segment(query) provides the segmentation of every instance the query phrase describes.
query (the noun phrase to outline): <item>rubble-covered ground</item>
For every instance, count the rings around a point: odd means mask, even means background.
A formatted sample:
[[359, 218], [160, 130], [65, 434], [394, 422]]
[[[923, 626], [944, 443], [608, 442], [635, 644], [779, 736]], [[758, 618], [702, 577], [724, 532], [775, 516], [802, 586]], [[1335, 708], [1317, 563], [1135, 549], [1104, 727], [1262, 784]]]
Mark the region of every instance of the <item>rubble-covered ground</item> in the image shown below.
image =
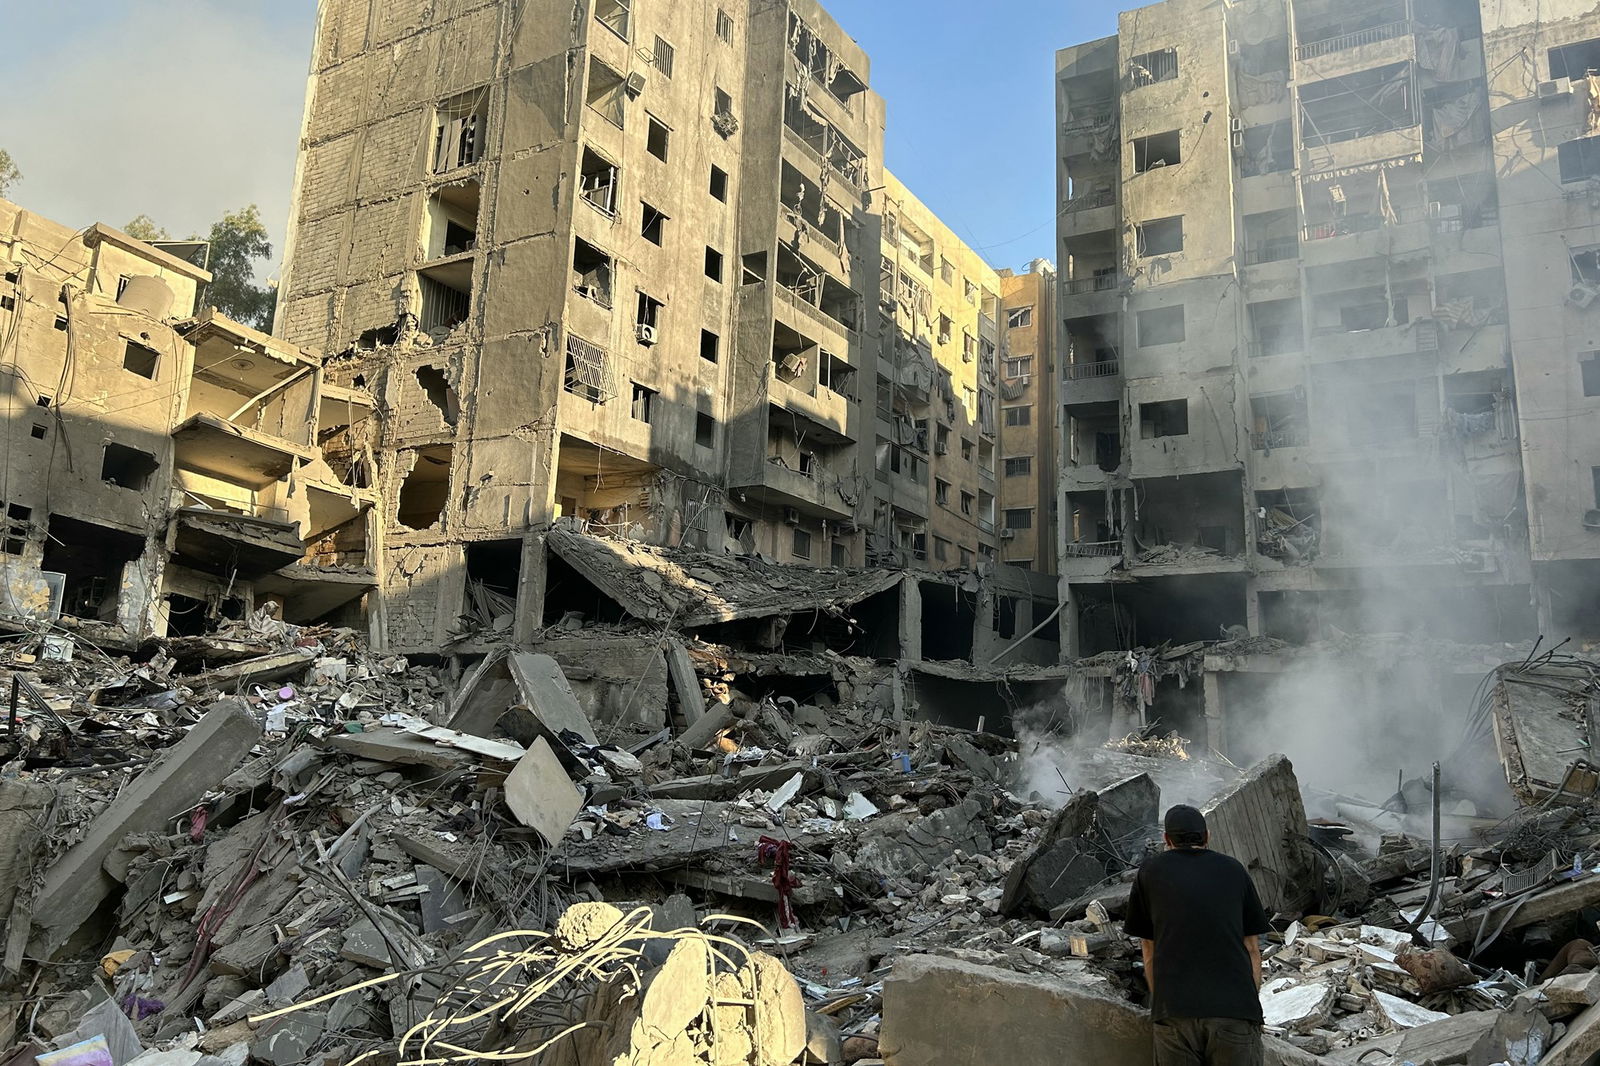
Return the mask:
[[110, 656], [87, 641], [19, 635], [1, 646], [11, 697], [0, 748], [0, 901], [5, 1063], [156, 1065], [518, 1061], [561, 1064], [1012, 1063], [1149, 1061], [1138, 946], [1120, 930], [1134, 867], [1158, 843], [1163, 794], [1204, 795], [1215, 844], [1250, 867], [1279, 930], [1265, 945], [1269, 1062], [1584, 1064], [1600, 1049], [1600, 816], [1582, 758], [1560, 782], [1539, 782], [1536, 759], [1591, 728], [1593, 667], [1575, 660], [1509, 669], [1500, 680], [1553, 696], [1548, 722], [1483, 713], [1481, 743], [1520, 755], [1515, 807], [1491, 814], [1441, 793], [1437, 847], [1430, 782], [1406, 782], [1394, 797], [1316, 796], [1311, 819], [1292, 766], [1281, 755], [1245, 770], [1191, 756], [1180, 739], [1140, 734], [1110, 745], [1078, 744], [1058, 790], [1021, 794], [1015, 740], [921, 721], [889, 664], [845, 663], [856, 682], [810, 704], [740, 692], [726, 647], [686, 646], [705, 704], [648, 736], [595, 728], [553, 657], [509, 648], [465, 673], [371, 654], [352, 631], [287, 626], [261, 614], [213, 637], [173, 639], [139, 660]]

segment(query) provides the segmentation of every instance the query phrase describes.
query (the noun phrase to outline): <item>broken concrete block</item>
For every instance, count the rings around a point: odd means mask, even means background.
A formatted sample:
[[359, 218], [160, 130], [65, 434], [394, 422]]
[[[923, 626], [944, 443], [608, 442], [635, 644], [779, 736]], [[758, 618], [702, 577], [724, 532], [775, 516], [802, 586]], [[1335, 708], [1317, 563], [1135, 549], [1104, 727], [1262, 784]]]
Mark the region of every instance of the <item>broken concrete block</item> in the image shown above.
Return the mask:
[[1143, 851], [1146, 839], [1161, 839], [1160, 787], [1148, 773], [1138, 773], [1098, 790], [1097, 826], [1104, 837], [1118, 848], [1126, 860], [1136, 861]]
[[508, 664], [511, 676], [521, 696], [521, 704], [532, 713], [547, 738], [558, 743], [562, 732], [576, 733], [586, 744], [597, 745], [599, 741], [588, 718], [556, 660], [548, 655], [514, 651], [509, 657]]
[[832, 1018], [807, 1011], [806, 1015], [807, 1033], [803, 1062], [828, 1066], [843, 1062], [841, 1037], [838, 1025]]
[[1409, 1001], [1382, 991], [1374, 990], [1372, 996], [1379, 1013], [1394, 1029], [1408, 1029], [1447, 1019], [1449, 1015], [1441, 1012], [1429, 1010]]
[[311, 983], [307, 973], [303, 966], [296, 962], [291, 968], [271, 982], [265, 990], [267, 998], [273, 1007], [280, 1008], [293, 1004], [310, 988]]
[[884, 985], [879, 1050], [888, 1066], [969, 1066], [973, 1063], [1049, 1063], [1065, 1066], [1148, 1063], [1152, 1055], [1148, 1014], [1119, 997], [1107, 982], [1030, 976], [953, 959], [914, 955], [897, 959]]
[[692, 726], [705, 714], [706, 700], [691, 659], [685, 647], [675, 640], [667, 642], [666, 661], [673, 690], [685, 726]]
[[1541, 1066], [1585, 1066], [1600, 1050], [1600, 1004], [1587, 1009], [1569, 1024], [1565, 1034], [1550, 1048], [1545, 1058], [1538, 1060]]
[[1311, 843], [1300, 789], [1289, 759], [1277, 753], [1251, 767], [1243, 776], [1217, 794], [1202, 810], [1208, 822], [1212, 848], [1239, 860], [1251, 874], [1264, 907], [1270, 912], [1299, 912], [1311, 903], [1321, 879]]
[[1544, 983], [1539, 990], [1549, 1002], [1560, 1005], [1591, 1006], [1600, 1001], [1600, 972], [1591, 971], [1584, 973], [1562, 975]]
[[103, 866], [125, 836], [146, 832], [166, 832], [169, 821], [192, 807], [245, 757], [262, 732], [240, 699], [219, 700], [179, 743], [168, 749], [122, 790], [115, 800], [91, 823], [85, 836], [46, 871], [38, 898], [49, 903], [33, 915], [34, 931], [28, 954], [37, 959], [50, 960], [119, 885]]
[[583, 803], [582, 795], [573, 784], [545, 738], [538, 737], [504, 782], [506, 803], [521, 824], [534, 829], [552, 846], [560, 842]]
[[1475, 1046], [1493, 1029], [1500, 1011], [1475, 1011], [1467, 1012], [1405, 1031], [1401, 1036], [1393, 1054], [1397, 1062], [1414, 1062], [1457, 1063], [1464, 1062]]
[[898, 834], [889, 829], [870, 832], [856, 856], [856, 861], [884, 878], [901, 877], [920, 864], [935, 867], [959, 850], [971, 855], [987, 853], [993, 848], [980, 816], [982, 808], [977, 798], [969, 797], [960, 804], [938, 810], [913, 822]]
[[386, 942], [372, 921], [364, 920], [352, 925], [345, 930], [340, 951], [340, 957], [383, 971], [389, 970], [392, 965], [392, 956]]
[[[1014, 864], [1008, 876], [1000, 906], [1002, 914], [1010, 914], [1025, 904], [1046, 911], [1072, 899], [1106, 877], [1102, 861], [1098, 874], [1086, 880], [1091, 862], [1077, 862], [1079, 857], [1099, 854], [1099, 849], [1087, 841], [1094, 827], [1099, 797], [1093, 792], [1083, 791], [1074, 795], [1053, 816], [1033, 849]], [[1073, 884], [1073, 889], [1056, 891], [1059, 885], [1058, 877]], [[1043, 867], [1037, 876], [1032, 870], [1036, 863]], [[1063, 848], [1057, 846], [1068, 841], [1078, 841]], [[1051, 903], [1041, 906], [1043, 898], [1051, 898]], [[1046, 874], [1043, 869], [1047, 865], [1052, 872]]]
[[113, 1066], [120, 1066], [138, 1057], [144, 1050], [132, 1023], [111, 998], [102, 1000], [85, 1012], [75, 1028], [52, 1042], [57, 1049], [65, 1049], [79, 1043], [97, 1038], [105, 1040]]
[[1338, 990], [1332, 981], [1316, 981], [1300, 983], [1291, 978], [1281, 977], [1266, 982], [1261, 989], [1259, 995], [1265, 1025], [1293, 1033], [1305, 1033], [1323, 1024], [1331, 1015]]
[[320, 1012], [297, 1012], [272, 1020], [260, 1029], [250, 1047], [250, 1060], [268, 1066], [298, 1066], [309, 1061], [309, 1052], [323, 1033], [326, 1015]]
[[851, 792], [846, 799], [841, 812], [845, 819], [855, 821], [864, 820], [881, 813], [879, 808], [859, 792]]

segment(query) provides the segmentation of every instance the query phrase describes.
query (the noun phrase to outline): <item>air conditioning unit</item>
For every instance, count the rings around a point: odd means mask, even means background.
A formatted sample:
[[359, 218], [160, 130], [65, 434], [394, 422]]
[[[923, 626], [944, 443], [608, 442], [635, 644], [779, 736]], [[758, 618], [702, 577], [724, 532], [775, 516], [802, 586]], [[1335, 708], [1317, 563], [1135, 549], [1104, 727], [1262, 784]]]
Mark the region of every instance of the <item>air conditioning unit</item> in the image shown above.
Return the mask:
[[938, 442], [935, 447], [935, 454], [940, 455], [944, 455], [948, 453], [949, 449], [948, 443], [944, 442]]
[[638, 342], [644, 345], [654, 345], [658, 339], [658, 335], [657, 328], [653, 325], [641, 323], [637, 325], [636, 330]]
[[644, 74], [640, 72], [633, 72], [628, 75], [625, 84], [625, 90], [630, 97], [638, 97], [644, 90], [646, 86], [646, 79]]
[[1571, 78], [1560, 78], [1539, 83], [1537, 89], [1537, 99], [1542, 102], [1559, 99], [1571, 95], [1573, 88]]
[[1566, 296], [1567, 302], [1580, 309], [1587, 309], [1600, 295], [1600, 290], [1583, 283], [1577, 283], [1572, 286]]
[[784, 510], [784, 521], [791, 526], [798, 526], [801, 521], [801, 515], [797, 508], [787, 507]]
[[1007, 528], [999, 531], [999, 538], [1003, 540], [1011, 540], [1015, 538], [1016, 534], [1015, 530]]
[[1231, 134], [1231, 143], [1232, 147], [1238, 149], [1244, 147], [1244, 137], [1242, 131], [1236, 131]]
[[1244, 128], [1242, 118], [1235, 116], [1230, 119], [1230, 131], [1237, 133], [1242, 132]]

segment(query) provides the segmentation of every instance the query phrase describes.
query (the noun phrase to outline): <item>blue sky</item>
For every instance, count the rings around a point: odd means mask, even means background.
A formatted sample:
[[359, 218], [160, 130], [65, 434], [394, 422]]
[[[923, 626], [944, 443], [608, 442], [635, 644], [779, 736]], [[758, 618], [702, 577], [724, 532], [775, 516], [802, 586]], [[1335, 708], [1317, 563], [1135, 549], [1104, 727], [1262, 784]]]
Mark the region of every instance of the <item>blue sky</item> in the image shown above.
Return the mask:
[[[314, 0], [1, 0], [12, 72], [0, 140], [25, 174], [11, 196], [24, 206], [75, 227], [101, 220], [117, 226], [144, 212], [181, 237], [204, 229], [225, 211], [252, 202], [259, 203], [279, 253], [287, 214], [315, 9]], [[831, 0], [825, 6], [872, 57], [872, 86], [888, 100], [887, 163], [916, 194], [997, 267], [1022, 265], [1035, 256], [1053, 256], [1053, 57], [1056, 47], [1113, 33], [1116, 9], [1069, 0], [1011, 0], [996, 5], [953, 0]]]

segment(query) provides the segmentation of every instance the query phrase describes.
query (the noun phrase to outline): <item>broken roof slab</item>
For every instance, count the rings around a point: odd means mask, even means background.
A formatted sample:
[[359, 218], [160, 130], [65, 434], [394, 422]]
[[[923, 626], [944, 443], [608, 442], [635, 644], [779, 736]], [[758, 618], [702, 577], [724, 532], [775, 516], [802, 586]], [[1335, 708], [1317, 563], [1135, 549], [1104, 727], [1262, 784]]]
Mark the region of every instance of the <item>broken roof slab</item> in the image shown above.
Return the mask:
[[304, 547], [292, 523], [202, 508], [183, 508], [177, 512], [175, 553], [180, 560], [199, 569], [224, 574], [235, 567], [239, 576], [246, 579], [270, 572], [297, 560], [303, 555]]
[[249, 395], [265, 392], [293, 377], [318, 368], [321, 361], [296, 347], [230, 319], [213, 308], [205, 308], [185, 330], [186, 339], [194, 346], [194, 378]]
[[903, 576], [899, 571], [830, 569], [771, 563], [745, 556], [722, 556], [680, 548], [664, 549], [629, 541], [599, 538], [570, 529], [556, 528], [549, 532], [546, 542], [554, 552], [633, 616], [646, 621], [690, 627], [780, 615], [858, 603], [897, 585]]
[[173, 431], [178, 467], [254, 489], [261, 489], [285, 476], [292, 470], [297, 459], [310, 461], [315, 454], [311, 449], [298, 446], [280, 438], [236, 425], [210, 414], [200, 413], [189, 418]]

